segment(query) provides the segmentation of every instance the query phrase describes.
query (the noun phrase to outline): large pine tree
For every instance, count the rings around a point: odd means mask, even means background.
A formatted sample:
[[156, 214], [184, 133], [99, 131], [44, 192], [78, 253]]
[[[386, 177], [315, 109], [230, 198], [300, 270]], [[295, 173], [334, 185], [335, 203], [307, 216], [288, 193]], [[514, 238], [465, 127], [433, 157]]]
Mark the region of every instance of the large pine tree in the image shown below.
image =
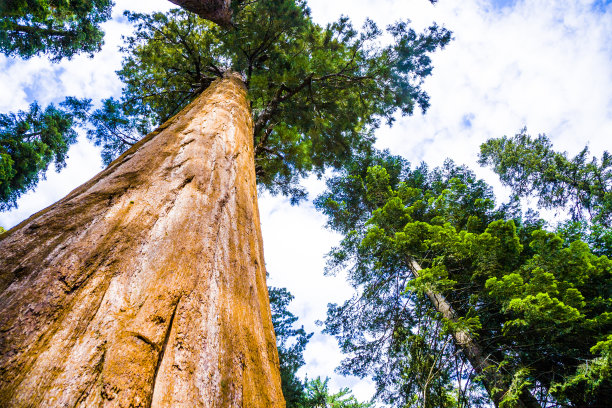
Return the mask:
[[[341, 166], [357, 152], [370, 149], [373, 131], [381, 120], [392, 121], [394, 112], [412, 113], [415, 106], [428, 107], [427, 95], [420, 88], [423, 78], [432, 73], [428, 54], [449, 41], [449, 32], [434, 26], [420, 35], [401, 22], [389, 28], [394, 43], [382, 49], [376, 42], [382, 33], [371, 21], [358, 33], [345, 18], [324, 28], [312, 23], [305, 2], [289, 0], [262, 0], [234, 4], [231, 28], [220, 28], [185, 12], [130, 16], [138, 28], [125, 45], [126, 59], [120, 73], [126, 84], [121, 100], [106, 100], [102, 108], [88, 115], [93, 125], [89, 136], [102, 145], [108, 162], [126, 149], [109, 167], [63, 199], [3, 234], [0, 243], [0, 305], [0, 400], [4, 406], [156, 406], [267, 407], [284, 406], [267, 291], [258, 216], [256, 184], [300, 199], [304, 195], [298, 184], [300, 176]], [[140, 139], [149, 128], [163, 122], [162, 126]]]

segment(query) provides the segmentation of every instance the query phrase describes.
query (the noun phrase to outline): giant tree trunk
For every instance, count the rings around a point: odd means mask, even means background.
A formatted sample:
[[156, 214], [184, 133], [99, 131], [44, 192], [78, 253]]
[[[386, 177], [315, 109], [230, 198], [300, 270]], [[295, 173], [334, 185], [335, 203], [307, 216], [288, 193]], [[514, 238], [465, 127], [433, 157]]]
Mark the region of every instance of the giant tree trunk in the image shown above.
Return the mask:
[[[455, 344], [463, 353], [477, 374], [481, 377], [490, 397], [494, 403], [495, 407], [500, 407], [504, 397], [510, 390], [510, 385], [498, 371], [499, 363], [494, 360], [490, 355], [487, 355], [480, 345], [467, 330], [457, 329], [452, 334]], [[454, 322], [458, 322], [458, 317], [452, 306], [441, 293], [430, 290], [425, 291], [435, 310], [448, 320]], [[527, 389], [524, 388], [517, 402], [513, 405], [505, 405], [509, 407], [524, 408], [540, 408], [540, 405]], [[422, 269], [416, 261], [411, 260], [410, 264], [412, 272], [417, 278], [420, 274]]]
[[232, 11], [231, 8], [231, 0], [168, 0], [171, 2], [183, 8], [184, 9], [197, 14], [201, 17], [207, 19], [225, 27], [231, 26]]
[[107, 169], [57, 203], [24, 221], [0, 237], [0, 407], [283, 407], [278, 360], [267, 291], [257, 201], [252, 140], [252, 121], [244, 86], [239, 78], [231, 76], [218, 80], [186, 108], [111, 164]]

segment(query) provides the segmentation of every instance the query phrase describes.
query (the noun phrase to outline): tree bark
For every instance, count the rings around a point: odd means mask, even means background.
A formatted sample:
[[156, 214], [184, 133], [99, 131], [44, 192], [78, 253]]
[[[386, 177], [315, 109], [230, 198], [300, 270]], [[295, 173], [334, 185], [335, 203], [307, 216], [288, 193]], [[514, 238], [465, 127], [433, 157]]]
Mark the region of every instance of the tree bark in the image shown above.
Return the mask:
[[227, 27], [231, 25], [232, 12], [231, 7], [231, 0], [168, 0], [171, 2], [179, 6], [184, 9], [194, 13], [205, 19], [212, 21], [224, 27]]
[[[499, 407], [504, 397], [510, 389], [510, 385], [501, 375], [498, 371], [499, 363], [486, 354], [482, 348], [475, 340], [471, 334], [466, 330], [458, 329], [452, 333], [455, 343], [462, 351], [476, 372], [482, 379], [491, 399], [495, 405], [495, 407]], [[459, 321], [457, 315], [452, 306], [441, 293], [428, 290], [425, 293], [437, 311], [446, 319], [453, 322]], [[523, 389], [520, 398], [513, 407], [522, 408], [541, 408], [540, 404], [531, 394], [528, 390]], [[413, 274], [418, 277], [422, 269], [416, 261], [411, 260], [410, 263]]]
[[240, 78], [230, 75], [217, 80], [187, 107], [112, 163], [108, 168], [64, 198], [3, 234], [0, 240], [0, 407], [284, 407], [276, 346], [269, 305], [258, 210], [253, 151], [253, 125], [245, 88]]

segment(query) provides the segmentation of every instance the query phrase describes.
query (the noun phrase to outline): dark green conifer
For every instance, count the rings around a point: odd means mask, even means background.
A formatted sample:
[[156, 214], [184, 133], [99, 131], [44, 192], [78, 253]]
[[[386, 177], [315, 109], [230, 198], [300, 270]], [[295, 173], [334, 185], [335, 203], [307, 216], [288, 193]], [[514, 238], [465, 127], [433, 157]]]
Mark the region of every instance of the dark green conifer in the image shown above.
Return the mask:
[[48, 54], [52, 61], [58, 61], [64, 58], [69, 58], [81, 52], [92, 54], [100, 50], [103, 43], [103, 33], [99, 26], [111, 17], [112, 0], [3, 0], [0, 4], [0, 52], [7, 55], [26, 59], [36, 55]]
[[[431, 170], [424, 166], [412, 168], [400, 158], [384, 154], [364, 156], [328, 182], [329, 189], [316, 203], [330, 218], [330, 226], [346, 237], [330, 255], [330, 270], [347, 267], [349, 280], [356, 290], [354, 297], [342, 305], [331, 305], [325, 329], [336, 337], [347, 358], [341, 367], [342, 372], [361, 376], [372, 375], [377, 382], [379, 395], [385, 402], [414, 407], [479, 406], [484, 390], [478, 386], [479, 378], [486, 385], [488, 375], [470, 373], [464, 347], [451, 339], [458, 329], [467, 331], [496, 363], [491, 372], [502, 374], [508, 387], [498, 405], [556, 404], [573, 407], [605, 407], [612, 390], [609, 341], [612, 330], [612, 263], [595, 241], [589, 245], [566, 233], [559, 234], [531, 214], [523, 216], [513, 203], [496, 207], [491, 188], [466, 168], [447, 162], [442, 168]], [[442, 294], [456, 312], [457, 319], [446, 319], [427, 293]], [[417, 261], [423, 268], [415, 272], [413, 261]]]
[[54, 163], [56, 171], [60, 171], [64, 167], [70, 145], [76, 142], [77, 134], [74, 128], [75, 123], [84, 120], [91, 101], [68, 98], [57, 107], [52, 104], [43, 109], [36, 103], [31, 104], [28, 111], [19, 111], [18, 113], [0, 114], [0, 210], [6, 210], [16, 206], [16, 201], [19, 196], [33, 188], [44, 175], [50, 164]]

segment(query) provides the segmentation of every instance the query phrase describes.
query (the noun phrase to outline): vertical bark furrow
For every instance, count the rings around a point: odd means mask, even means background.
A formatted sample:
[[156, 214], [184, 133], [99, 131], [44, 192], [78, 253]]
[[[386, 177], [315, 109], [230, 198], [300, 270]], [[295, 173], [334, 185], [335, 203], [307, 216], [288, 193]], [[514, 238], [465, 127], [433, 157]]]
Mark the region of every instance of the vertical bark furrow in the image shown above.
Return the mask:
[[232, 76], [219, 80], [181, 112], [91, 180], [54, 205], [31, 217], [3, 236], [0, 247], [0, 406], [73, 407], [283, 407], [278, 361], [268, 301], [257, 204], [252, 141], [252, 122], [245, 89], [240, 79]]
[[174, 320], [181, 298], [179, 297], [173, 310], [163, 342], [161, 346], [155, 370], [153, 377], [150, 395], [150, 399], [147, 407], [150, 408], [152, 404], [153, 400], [153, 396], [155, 391], [155, 386], [157, 382], [157, 378], [161, 364], [163, 360], [164, 356], [170, 336]]

